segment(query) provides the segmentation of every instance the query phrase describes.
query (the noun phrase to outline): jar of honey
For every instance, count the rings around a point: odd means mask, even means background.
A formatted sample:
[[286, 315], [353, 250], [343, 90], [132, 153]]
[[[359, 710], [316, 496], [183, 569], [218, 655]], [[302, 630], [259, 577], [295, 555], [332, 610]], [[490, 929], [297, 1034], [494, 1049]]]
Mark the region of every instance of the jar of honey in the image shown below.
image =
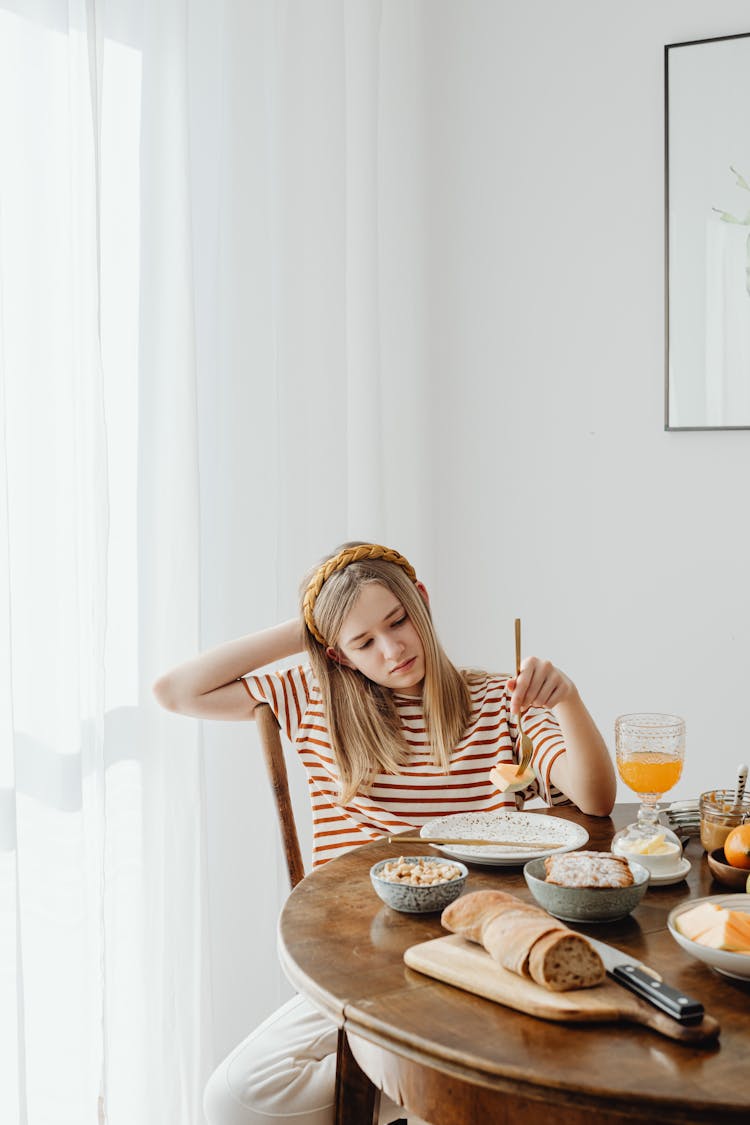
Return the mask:
[[699, 802], [700, 818], [700, 840], [705, 851], [709, 852], [722, 847], [731, 829], [750, 820], [750, 796], [746, 796], [739, 804], [735, 804], [735, 792], [731, 790], [713, 790], [701, 794]]

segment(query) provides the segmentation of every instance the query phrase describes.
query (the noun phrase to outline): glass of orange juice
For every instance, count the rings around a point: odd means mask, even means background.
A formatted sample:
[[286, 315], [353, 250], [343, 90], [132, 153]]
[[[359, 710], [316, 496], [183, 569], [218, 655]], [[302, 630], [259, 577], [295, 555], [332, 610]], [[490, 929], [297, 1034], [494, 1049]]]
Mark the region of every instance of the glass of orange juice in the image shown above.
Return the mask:
[[665, 831], [659, 824], [659, 802], [662, 796], [675, 785], [681, 776], [685, 750], [685, 721], [678, 716], [658, 713], [637, 713], [617, 717], [615, 724], [616, 762], [620, 778], [642, 799], [637, 820], [622, 833], [631, 839], [647, 839]]

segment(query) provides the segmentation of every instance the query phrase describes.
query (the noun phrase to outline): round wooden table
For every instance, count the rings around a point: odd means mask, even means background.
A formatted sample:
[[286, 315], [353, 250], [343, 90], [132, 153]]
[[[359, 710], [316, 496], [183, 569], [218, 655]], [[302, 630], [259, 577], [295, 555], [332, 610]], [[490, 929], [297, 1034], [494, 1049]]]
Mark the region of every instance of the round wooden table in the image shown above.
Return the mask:
[[[621, 1122], [750, 1123], [750, 1084], [747, 1080], [750, 1039], [747, 1015], [750, 985], [723, 977], [683, 952], [665, 928], [669, 909], [686, 898], [726, 892], [713, 881], [697, 838], [685, 848], [693, 867], [685, 882], [649, 889], [634, 913], [619, 922], [575, 927], [631, 953], [699, 1001], [722, 1026], [718, 1042], [700, 1047], [674, 1042], [645, 1027], [624, 1023], [564, 1024], [534, 1018], [416, 973], [402, 962], [407, 947], [444, 935], [438, 915], [411, 915], [394, 912], [377, 898], [368, 879], [371, 864], [400, 853], [396, 845], [380, 842], [359, 847], [307, 876], [289, 896], [279, 922], [279, 947], [282, 964], [292, 984], [344, 1030], [349, 1050], [362, 1072], [394, 1100], [435, 1125], [518, 1125], [544, 1121], [553, 1113], [555, 1125], [614, 1125]], [[590, 834], [589, 849], [608, 850], [614, 832], [635, 818], [636, 805], [620, 805], [610, 818], [591, 818], [571, 809], [533, 810], [581, 822]], [[465, 891], [499, 887], [532, 902], [520, 867], [472, 866]], [[340, 1125], [363, 1125], [371, 1119], [370, 1084], [355, 1067], [339, 1119]], [[408, 844], [403, 854], [436, 854], [429, 846]]]

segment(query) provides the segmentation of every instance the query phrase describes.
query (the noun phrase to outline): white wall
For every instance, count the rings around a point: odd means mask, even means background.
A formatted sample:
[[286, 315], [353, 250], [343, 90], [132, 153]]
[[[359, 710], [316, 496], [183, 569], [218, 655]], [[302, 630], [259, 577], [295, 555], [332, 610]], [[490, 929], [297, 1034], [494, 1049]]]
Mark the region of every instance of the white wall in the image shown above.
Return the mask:
[[638, 709], [675, 711], [687, 719], [688, 743], [684, 775], [673, 796], [692, 796], [711, 785], [732, 784], [737, 763], [750, 758], [742, 721], [750, 647], [750, 432], [664, 432], [663, 125], [663, 44], [750, 30], [750, 10], [740, 1], [706, 4], [699, 0], [630, 4], [585, 0], [455, 4], [439, 1], [424, 5], [428, 117], [426, 223], [428, 269], [430, 373], [435, 386], [434, 445], [438, 550], [431, 564], [434, 611], [447, 649], [461, 661], [508, 667], [513, 660], [513, 616], [523, 617], [526, 651], [546, 655], [572, 674], [608, 740], [617, 714]]
[[[422, 150], [425, 162], [422, 237], [428, 429], [413, 440], [431, 458], [434, 491], [419, 519], [436, 550], [414, 561], [431, 590], [435, 618], [446, 647], [456, 662], [507, 670], [513, 661], [513, 617], [523, 617], [526, 651], [548, 656], [572, 675], [609, 740], [617, 713], [640, 709], [676, 711], [688, 719], [688, 760], [675, 796], [693, 796], [708, 785], [731, 784], [737, 762], [750, 756], [740, 723], [750, 637], [749, 555], [750, 432], [665, 433], [663, 427], [663, 44], [750, 30], [746, 0], [653, 0], [621, 4], [603, 0], [452, 0], [423, 0], [415, 6], [422, 29]], [[248, 71], [261, 67], [255, 38], [237, 25], [235, 60], [206, 62], [194, 92], [206, 148], [196, 151], [198, 328], [203, 384], [205, 644], [264, 625], [293, 609], [296, 580], [311, 560], [292, 558], [272, 543], [268, 564], [272, 604], [262, 605], [243, 580], [249, 559], [256, 566], [264, 538], [247, 520], [257, 494], [248, 491], [245, 443], [251, 443], [253, 414], [242, 353], [221, 356], [235, 382], [217, 389], [210, 383], [212, 318], [223, 301], [233, 315], [263, 318], [252, 293], [215, 291], [217, 211], [235, 239], [220, 252], [235, 255], [263, 244], [257, 216], [243, 212], [241, 183], [248, 151], [230, 168], [214, 166], [216, 132], [211, 101], [246, 54]], [[273, 970], [276, 913], [285, 893], [283, 869], [277, 864], [276, 894], [254, 895], [253, 864], [271, 857], [272, 815], [248, 822], [244, 794], [265, 784], [251, 728], [205, 723], [217, 1057], [289, 992]], [[393, 453], [400, 469], [410, 464], [407, 439]], [[208, 23], [193, 32], [208, 42], [217, 29]], [[389, 525], [407, 527], [407, 512], [397, 512]], [[406, 535], [394, 544], [409, 553]]]

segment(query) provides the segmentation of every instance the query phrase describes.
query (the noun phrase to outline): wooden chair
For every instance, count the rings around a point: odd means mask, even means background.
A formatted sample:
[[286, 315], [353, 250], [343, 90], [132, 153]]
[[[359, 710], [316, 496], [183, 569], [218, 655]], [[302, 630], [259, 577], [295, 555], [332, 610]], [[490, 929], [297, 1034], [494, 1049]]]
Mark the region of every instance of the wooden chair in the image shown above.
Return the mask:
[[[305, 876], [304, 867], [289, 789], [288, 776], [278, 721], [269, 704], [260, 704], [255, 707], [254, 715], [263, 751], [266, 766], [273, 793], [292, 891]], [[340, 1028], [338, 1033], [336, 1073], [335, 1125], [377, 1125], [380, 1097], [380, 1091], [367, 1080], [351, 1052], [344, 1029]]]
[[289, 789], [287, 769], [282, 746], [279, 724], [274, 713], [268, 704], [263, 703], [256, 706], [254, 716], [262, 747], [266, 768], [272, 788], [285, 854], [291, 889], [301, 881], [305, 874], [299, 841]]

